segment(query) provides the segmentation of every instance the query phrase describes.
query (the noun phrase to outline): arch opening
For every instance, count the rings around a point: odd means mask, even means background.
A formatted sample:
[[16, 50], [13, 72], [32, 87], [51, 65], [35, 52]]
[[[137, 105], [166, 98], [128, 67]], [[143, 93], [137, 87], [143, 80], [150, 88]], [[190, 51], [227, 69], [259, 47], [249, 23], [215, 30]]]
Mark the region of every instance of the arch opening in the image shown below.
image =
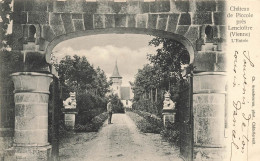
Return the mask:
[[49, 64], [50, 63], [53, 50], [55, 46], [64, 41], [67, 40], [79, 37], [94, 35], [105, 34], [136, 34], [149, 35], [158, 37], [171, 39], [176, 41], [184, 45], [188, 52], [190, 57], [190, 60], [189, 65], [193, 65], [195, 52], [193, 45], [188, 39], [181, 35], [172, 33], [170, 32], [163, 31], [150, 29], [124, 28], [111, 28], [109, 29], [101, 29], [91, 30], [81, 31], [64, 35], [59, 36], [52, 40], [48, 45], [46, 49], [46, 60]]
[[[192, 46], [189, 40], [188, 40], [184, 37], [180, 35], [172, 34], [165, 32], [150, 30], [134, 30], [136, 31], [130, 30], [114, 30], [110, 29], [112, 30], [98, 30], [94, 31], [73, 33], [66, 35], [65, 35], [58, 37], [51, 42], [48, 47], [49, 53], [47, 54], [49, 54], [54, 51], [59, 51], [55, 47], [57, 46], [66, 40], [85, 36], [87, 39], [87, 36], [90, 40], [92, 35], [99, 35], [104, 36], [101, 34], [130, 34], [141, 34], [145, 35], [146, 34], [159, 37], [168, 39], [175, 40], [178, 42], [187, 49], [186, 53], [187, 54], [182, 57], [189, 57], [189, 58], [186, 64], [192, 64], [194, 57], [194, 51]], [[163, 85], [161, 86], [163, 87], [153, 87], [150, 89], [148, 89], [149, 93], [148, 95], [148, 92], [144, 92], [143, 94], [139, 96], [139, 98], [148, 99], [148, 97], [151, 102], [162, 102], [161, 97], [159, 98], [158, 93], [163, 93], [166, 91], [174, 91], [174, 87], [178, 85], [178, 83], [174, 84], [174, 72], [169, 72], [169, 74], [167, 73], [168, 78], [164, 80], [166, 81], [161, 81]], [[116, 90], [114, 90], [120, 94], [117, 95], [122, 95], [118, 91], [119, 89], [123, 91], [124, 88], [121, 89], [120, 86], [116, 86], [122, 82], [115, 79], [113, 83]], [[126, 106], [131, 105], [131, 102], [126, 99], [124, 103]], [[97, 56], [97, 53], [93, 52], [93, 55]], [[178, 98], [173, 97], [176, 101]], [[147, 66], [147, 70], [149, 71], [149, 69]], [[110, 61], [107, 62], [110, 62], [114, 64], [114, 63]], [[176, 53], [172, 52], [174, 56], [174, 54]], [[101, 67], [101, 69], [105, 69], [103, 68]], [[91, 89], [87, 91], [91, 91]], [[167, 72], [170, 71], [169, 69]], [[99, 43], [99, 41], [96, 42]], [[129, 60], [126, 61], [129, 62]], [[123, 65], [126, 66], [126, 64]], [[94, 41], [96, 40], [91, 40]], [[88, 42], [83, 42], [86, 43]], [[67, 45], [69, 44], [68, 42]], [[153, 79], [156, 80], [158, 79]]]

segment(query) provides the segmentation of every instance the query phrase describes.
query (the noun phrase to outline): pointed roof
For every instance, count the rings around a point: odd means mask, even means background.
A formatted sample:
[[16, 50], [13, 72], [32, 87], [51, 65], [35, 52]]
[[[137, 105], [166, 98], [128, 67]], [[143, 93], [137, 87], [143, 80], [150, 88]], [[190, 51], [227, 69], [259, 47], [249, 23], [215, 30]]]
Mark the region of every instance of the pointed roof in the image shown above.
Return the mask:
[[109, 78], [122, 78], [119, 73], [119, 71], [117, 65], [117, 59], [115, 65], [112, 76]]

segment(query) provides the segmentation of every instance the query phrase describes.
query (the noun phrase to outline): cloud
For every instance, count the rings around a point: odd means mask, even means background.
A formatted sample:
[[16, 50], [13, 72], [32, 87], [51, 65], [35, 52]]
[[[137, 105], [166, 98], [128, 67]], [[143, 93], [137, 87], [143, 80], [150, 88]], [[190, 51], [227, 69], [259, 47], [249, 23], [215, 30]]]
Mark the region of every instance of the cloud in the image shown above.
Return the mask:
[[129, 80], [130, 81], [134, 81], [134, 77], [138, 70], [138, 69], [143, 67], [143, 65], [148, 63], [147, 56], [148, 52], [150, 54], [154, 54], [156, 50], [156, 48], [149, 46], [144, 47], [133, 50], [127, 47], [118, 47], [111, 45], [108, 45], [104, 46], [93, 46], [92, 48], [88, 49], [84, 49], [78, 50], [74, 49], [71, 47], [64, 47], [58, 50], [55, 54], [55, 55], [59, 60], [65, 56], [68, 55], [72, 55], [85, 56], [91, 64], [93, 64], [95, 68], [99, 66], [100, 68], [104, 70], [108, 78], [109, 77], [110, 77], [113, 71], [115, 64], [116, 59], [117, 61], [120, 75], [123, 77], [123, 85], [128, 85]]

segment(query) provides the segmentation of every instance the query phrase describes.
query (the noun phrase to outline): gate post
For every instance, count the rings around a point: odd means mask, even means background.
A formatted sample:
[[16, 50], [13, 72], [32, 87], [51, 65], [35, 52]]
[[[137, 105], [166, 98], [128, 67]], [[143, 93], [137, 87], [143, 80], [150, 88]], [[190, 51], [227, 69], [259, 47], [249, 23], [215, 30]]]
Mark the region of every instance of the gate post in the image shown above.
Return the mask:
[[14, 144], [15, 156], [16, 160], [46, 160], [50, 159], [51, 150], [51, 146], [48, 142], [48, 110], [49, 90], [49, 86], [52, 80], [52, 74], [47, 74], [32, 72], [19, 72], [11, 74], [14, 84], [15, 88], [14, 92], [15, 110], [15, 125]]
[[224, 146], [225, 115], [226, 97], [226, 76], [225, 72], [202, 72], [194, 74], [193, 103], [194, 127], [194, 161], [199, 161], [204, 159], [217, 161], [219, 160], [223, 160], [224, 157], [223, 152], [225, 151]]
[[165, 127], [168, 122], [173, 123], [175, 122], [175, 115], [176, 113], [175, 108], [175, 104], [170, 98], [170, 94], [168, 90], [164, 95], [163, 108], [163, 122]]
[[[52, 141], [51, 139], [52, 147], [52, 161], [59, 161], [59, 127], [60, 115], [60, 111], [61, 101], [59, 93], [59, 81], [58, 77], [54, 74], [53, 73], [53, 78], [52, 95]], [[54, 70], [53, 67], [52, 70]]]
[[76, 93], [74, 92], [70, 92], [70, 97], [66, 99], [63, 103], [64, 108], [62, 110], [63, 114], [64, 112], [64, 117], [65, 125], [68, 131], [69, 130], [74, 130], [75, 126], [75, 122], [76, 114], [78, 114], [78, 109], [76, 107]]
[[181, 83], [180, 97], [179, 104], [181, 108], [181, 110], [179, 110], [179, 114], [180, 132], [180, 151], [185, 160], [186, 161], [193, 161], [194, 144], [194, 133], [193, 135], [194, 128], [193, 124], [194, 120], [193, 113], [193, 72], [194, 68], [192, 64], [187, 67], [183, 67], [181, 75], [182, 73], [183, 80]]

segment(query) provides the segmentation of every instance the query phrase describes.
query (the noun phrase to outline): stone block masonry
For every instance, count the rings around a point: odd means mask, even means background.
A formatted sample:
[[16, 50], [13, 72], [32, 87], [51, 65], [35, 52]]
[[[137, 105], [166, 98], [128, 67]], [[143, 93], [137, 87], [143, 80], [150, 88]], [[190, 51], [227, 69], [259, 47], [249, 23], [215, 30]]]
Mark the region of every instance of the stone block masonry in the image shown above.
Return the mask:
[[27, 72], [13, 73], [12, 76], [15, 87], [14, 95], [15, 107], [15, 125], [14, 142], [15, 160], [37, 160], [41, 159], [46, 160], [50, 157], [50, 153], [51, 147], [48, 141], [48, 112], [49, 90], [49, 86], [52, 79], [52, 75], [46, 74]]
[[[203, 28], [208, 25], [214, 28], [214, 38], [225, 38], [223, 27], [225, 24], [222, 11], [223, 7], [223, 3], [220, 1], [205, 2], [199, 1], [175, 1], [171, 0], [147, 2], [141, 1], [133, 1], [119, 2], [107, 1], [87, 2], [78, 0], [60, 1], [35, 1], [31, 0], [21, 1], [16, 0], [14, 7], [15, 13], [14, 21], [17, 30], [19, 26], [30, 25], [40, 25], [40, 37], [47, 42], [41, 42], [39, 49], [46, 51], [46, 44], [48, 44], [57, 38], [66, 35], [83, 31], [105, 29], [114, 28], [112, 29], [121, 28], [150, 29], [161, 31], [165, 31], [181, 35], [190, 40], [193, 45], [196, 46], [196, 40], [204, 33]], [[17, 35], [17, 41], [23, 37], [28, 37], [24, 27], [22, 27], [23, 35]], [[30, 10], [28, 5], [33, 7]], [[207, 65], [206, 64], [204, 70], [206, 70]], [[22, 42], [21, 40], [17, 45]]]

